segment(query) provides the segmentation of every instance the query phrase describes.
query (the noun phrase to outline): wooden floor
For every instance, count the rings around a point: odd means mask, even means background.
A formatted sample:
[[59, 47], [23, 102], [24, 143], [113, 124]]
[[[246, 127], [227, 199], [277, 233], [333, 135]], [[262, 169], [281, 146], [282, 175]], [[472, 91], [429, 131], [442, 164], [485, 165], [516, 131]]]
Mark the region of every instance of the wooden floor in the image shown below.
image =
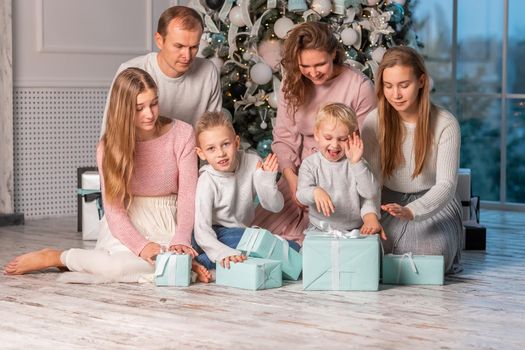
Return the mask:
[[[153, 349], [189, 348], [212, 349], [279, 349], [283, 348], [328, 349], [368, 348], [389, 349], [525, 349], [525, 213], [482, 211], [482, 221], [488, 228], [487, 252], [464, 251], [463, 257], [465, 272], [456, 277], [448, 277], [444, 286], [382, 286], [379, 292], [304, 292], [300, 283], [290, 283], [279, 289], [254, 292], [197, 283], [188, 288], [158, 288], [149, 284], [72, 285], [55, 282], [59, 273], [40, 273], [14, 277], [0, 275], [0, 349], [132, 349], [136, 348]], [[28, 221], [25, 226], [0, 227], [0, 262], [2, 266], [14, 255], [47, 246], [62, 248], [77, 247], [93, 247], [92, 243], [84, 245], [75, 229], [75, 218]]]

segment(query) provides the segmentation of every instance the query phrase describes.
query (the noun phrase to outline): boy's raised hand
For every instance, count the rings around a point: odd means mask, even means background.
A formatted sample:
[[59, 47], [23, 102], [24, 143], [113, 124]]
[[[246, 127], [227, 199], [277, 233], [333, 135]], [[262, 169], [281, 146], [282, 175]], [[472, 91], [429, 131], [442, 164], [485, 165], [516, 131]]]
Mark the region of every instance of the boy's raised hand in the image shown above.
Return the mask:
[[229, 269], [230, 267], [230, 262], [236, 262], [236, 263], [245, 261], [247, 258], [246, 256], [242, 255], [232, 255], [234, 256], [229, 256], [224, 258], [219, 262], [222, 267], [225, 268]]
[[277, 172], [278, 168], [278, 163], [276, 154], [270, 153], [264, 160], [263, 162], [259, 161], [257, 164], [257, 169], [262, 168], [264, 172], [265, 171], [270, 172]]
[[328, 193], [323, 189], [320, 187], [316, 187], [313, 192], [314, 198], [316, 205], [317, 210], [318, 212], [322, 212], [324, 216], [329, 216], [333, 213], [335, 212], [335, 208]]
[[348, 142], [345, 146], [345, 153], [348, 160], [353, 164], [358, 163], [361, 159], [363, 154], [364, 148], [363, 142], [359, 135], [354, 131], [349, 139], [348, 137]]

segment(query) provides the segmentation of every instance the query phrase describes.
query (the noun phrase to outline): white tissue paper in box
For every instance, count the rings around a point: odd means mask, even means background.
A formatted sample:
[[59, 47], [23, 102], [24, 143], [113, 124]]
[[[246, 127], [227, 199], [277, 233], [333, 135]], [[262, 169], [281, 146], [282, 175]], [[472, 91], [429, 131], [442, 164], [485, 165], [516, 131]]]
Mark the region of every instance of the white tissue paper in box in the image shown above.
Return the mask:
[[[84, 197], [82, 200], [82, 240], [97, 240], [99, 231], [100, 221], [96, 200], [87, 203]], [[100, 178], [97, 171], [87, 171], [81, 174], [81, 185], [83, 190], [100, 190]]]
[[471, 169], [465, 168], [459, 168], [458, 172], [457, 193], [459, 197], [462, 204], [462, 216], [464, 222], [470, 220], [470, 210], [471, 188]]

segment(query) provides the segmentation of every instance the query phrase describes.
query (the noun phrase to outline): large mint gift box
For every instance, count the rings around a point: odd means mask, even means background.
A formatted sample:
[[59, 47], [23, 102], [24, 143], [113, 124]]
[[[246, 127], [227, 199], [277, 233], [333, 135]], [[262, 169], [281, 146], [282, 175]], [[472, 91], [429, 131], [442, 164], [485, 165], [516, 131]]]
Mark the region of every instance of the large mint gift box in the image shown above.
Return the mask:
[[303, 243], [303, 290], [345, 290], [368, 291], [377, 291], [379, 286], [380, 258], [380, 245], [378, 235], [360, 236], [353, 238], [344, 234], [334, 234], [315, 231], [306, 231], [306, 237]]
[[444, 285], [444, 256], [414, 255], [410, 253], [402, 255], [385, 254], [383, 258], [383, 270], [382, 283], [387, 284], [420, 285]]
[[249, 258], [242, 263], [230, 263], [230, 269], [224, 268], [218, 263], [216, 269], [216, 284], [244, 289], [256, 290], [282, 287], [282, 275], [281, 264], [279, 261], [257, 258]]
[[179, 254], [168, 252], [157, 255], [155, 266], [155, 282], [157, 286], [189, 286], [191, 281], [191, 257], [186, 254]]
[[289, 247], [288, 241], [276, 235], [271, 234], [268, 230], [257, 228], [247, 228], [236, 248], [249, 256], [254, 257], [281, 261], [282, 272], [285, 279], [298, 280], [302, 269], [302, 257], [300, 253]]

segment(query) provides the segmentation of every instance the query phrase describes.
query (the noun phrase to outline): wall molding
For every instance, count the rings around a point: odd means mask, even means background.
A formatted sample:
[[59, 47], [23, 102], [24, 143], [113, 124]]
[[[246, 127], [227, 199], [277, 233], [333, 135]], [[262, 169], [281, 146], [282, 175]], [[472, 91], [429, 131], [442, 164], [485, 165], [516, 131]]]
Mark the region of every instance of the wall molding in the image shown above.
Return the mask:
[[42, 53], [74, 53], [97, 54], [118, 54], [141, 55], [151, 51], [153, 47], [153, 30], [152, 26], [153, 4], [153, 0], [145, 0], [145, 17], [146, 15], [145, 41], [143, 47], [114, 47], [110, 48], [101, 46], [85, 46], [63, 45], [50, 44], [46, 42], [45, 37], [44, 0], [37, 0], [36, 5], [36, 18], [37, 52]]
[[80, 79], [67, 79], [59, 78], [61, 79], [47, 78], [49, 79], [32, 80], [28, 80], [20, 79], [13, 82], [13, 87], [16, 88], [80, 88], [109, 88], [112, 82], [112, 79], [96, 79], [92, 80]]

